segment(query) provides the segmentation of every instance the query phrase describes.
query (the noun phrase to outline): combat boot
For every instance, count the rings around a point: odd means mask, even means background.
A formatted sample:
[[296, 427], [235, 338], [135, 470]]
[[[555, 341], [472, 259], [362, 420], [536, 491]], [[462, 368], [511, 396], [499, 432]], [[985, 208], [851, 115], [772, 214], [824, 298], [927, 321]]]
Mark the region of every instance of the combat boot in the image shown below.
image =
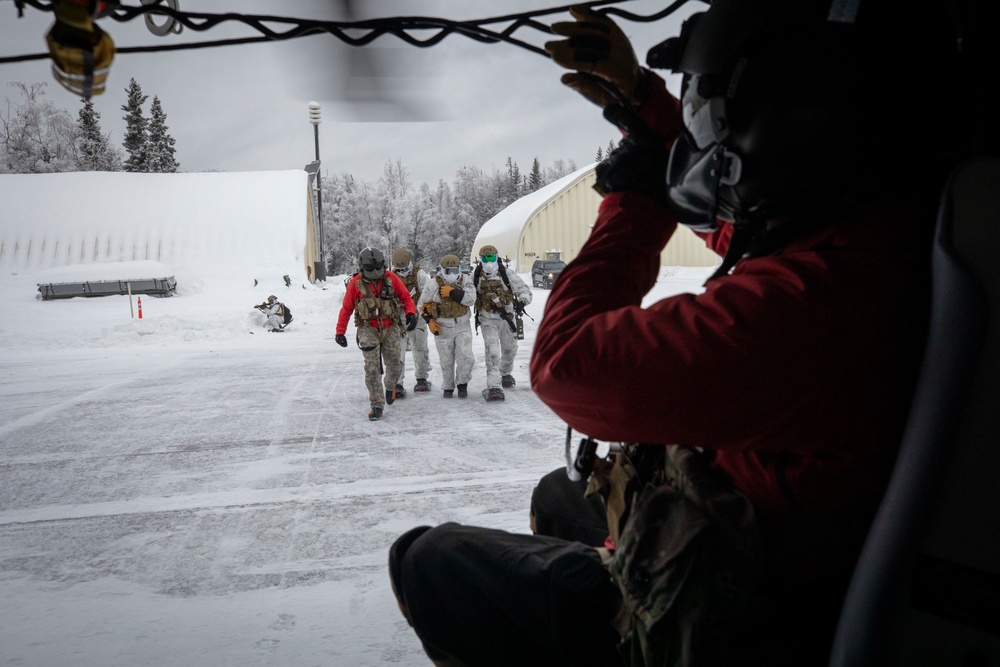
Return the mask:
[[423, 378], [418, 378], [415, 385], [413, 389], [414, 392], [429, 392], [431, 387], [431, 383], [427, 380]]
[[511, 374], [502, 375], [501, 382], [503, 388], [509, 388], [514, 387], [516, 383], [514, 378]]
[[467, 384], [457, 384], [457, 394], [458, 398], [467, 398], [468, 396]]
[[497, 386], [492, 388], [484, 389], [482, 393], [485, 400], [490, 402], [497, 401], [505, 401], [505, 396], [503, 390]]
[[382, 415], [382, 408], [378, 407], [372, 407], [368, 417], [370, 421], [376, 421], [380, 419]]

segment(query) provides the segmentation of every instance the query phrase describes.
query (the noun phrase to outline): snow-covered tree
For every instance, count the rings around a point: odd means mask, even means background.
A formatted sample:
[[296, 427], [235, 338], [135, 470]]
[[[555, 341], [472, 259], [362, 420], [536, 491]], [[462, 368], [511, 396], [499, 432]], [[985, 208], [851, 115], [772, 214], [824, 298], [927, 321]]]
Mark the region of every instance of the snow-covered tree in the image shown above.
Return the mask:
[[595, 162], [600, 162], [604, 159], [603, 156], [603, 149], [599, 146], [597, 150], [595, 158]]
[[376, 185], [370, 209], [371, 219], [373, 224], [366, 238], [367, 244], [389, 253], [396, 247], [404, 244], [410, 235], [413, 222], [408, 207], [411, 202], [412, 189], [405, 169], [399, 158], [394, 162], [387, 162], [383, 169], [383, 173]]
[[175, 158], [175, 139], [169, 134], [166, 122], [166, 116], [158, 97], [154, 96], [151, 105], [147, 141], [147, 161], [148, 171], [156, 173], [173, 173], [177, 172], [179, 165]]
[[575, 163], [572, 160], [567, 163], [561, 159], [554, 160], [552, 167], [545, 170], [545, 184], [551, 183], [577, 170]]
[[434, 191], [426, 183], [421, 185], [414, 207], [414, 216], [420, 220], [414, 227], [413, 246], [411, 250], [421, 265], [433, 274], [443, 256], [455, 252], [454, 223], [454, 202], [450, 186], [443, 180], [439, 180], [437, 187]]
[[126, 172], [150, 172], [149, 166], [148, 143], [148, 130], [149, 122], [143, 111], [143, 106], [148, 96], [143, 94], [140, 85], [132, 77], [126, 89], [127, 101], [120, 109], [127, 114], [123, 118], [126, 122], [126, 128], [123, 143], [127, 156], [124, 166]]
[[357, 256], [364, 245], [365, 230], [371, 218], [368, 211], [370, 186], [357, 180], [348, 173], [330, 176], [324, 175], [322, 179], [323, 194], [324, 248], [328, 258], [327, 270], [329, 275], [348, 274], [355, 272]]
[[45, 83], [28, 84], [21, 81], [12, 81], [7, 84], [21, 92], [24, 102], [18, 103], [6, 99], [6, 113], [0, 112], [0, 170], [9, 173], [47, 173], [69, 171], [75, 168], [75, 144], [78, 131], [76, 124], [66, 110], [57, 108], [51, 101], [44, 98]]
[[76, 145], [76, 171], [122, 171], [122, 156], [120, 150], [111, 144], [109, 137], [101, 132], [100, 121], [100, 113], [95, 110], [92, 99], [85, 99], [79, 112], [77, 124], [79, 133]]

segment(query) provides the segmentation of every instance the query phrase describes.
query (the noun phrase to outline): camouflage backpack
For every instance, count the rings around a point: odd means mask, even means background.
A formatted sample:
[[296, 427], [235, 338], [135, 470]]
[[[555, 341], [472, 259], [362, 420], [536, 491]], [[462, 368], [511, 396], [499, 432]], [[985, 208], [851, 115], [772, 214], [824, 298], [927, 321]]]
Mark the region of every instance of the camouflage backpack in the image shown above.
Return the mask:
[[614, 623], [622, 639], [618, 649], [627, 665], [686, 667], [726, 664], [735, 629], [746, 618], [761, 572], [763, 554], [760, 535], [750, 502], [711, 467], [707, 457], [692, 449], [678, 446], [630, 445], [611, 462], [601, 461], [595, 468], [587, 493], [599, 492], [606, 498], [612, 539], [617, 546], [607, 566], [621, 593], [621, 604]]

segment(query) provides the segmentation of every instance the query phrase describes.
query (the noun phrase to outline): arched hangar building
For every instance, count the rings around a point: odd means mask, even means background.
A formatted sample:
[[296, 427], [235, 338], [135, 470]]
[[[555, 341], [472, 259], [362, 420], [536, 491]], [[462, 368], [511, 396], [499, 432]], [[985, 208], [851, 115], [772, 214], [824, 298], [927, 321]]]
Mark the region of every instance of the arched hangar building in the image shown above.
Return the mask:
[[[543, 259], [560, 259], [567, 262], [575, 258], [590, 232], [596, 218], [601, 198], [594, 190], [596, 162], [568, 175], [514, 202], [485, 223], [480, 230], [472, 249], [471, 262], [476, 263], [479, 248], [488, 243], [496, 246], [501, 256], [509, 258], [511, 265], [519, 273], [529, 273], [534, 260]], [[704, 242], [686, 227], [680, 226], [663, 251], [661, 257], [661, 266], [716, 266], [720, 257], [705, 247]]]

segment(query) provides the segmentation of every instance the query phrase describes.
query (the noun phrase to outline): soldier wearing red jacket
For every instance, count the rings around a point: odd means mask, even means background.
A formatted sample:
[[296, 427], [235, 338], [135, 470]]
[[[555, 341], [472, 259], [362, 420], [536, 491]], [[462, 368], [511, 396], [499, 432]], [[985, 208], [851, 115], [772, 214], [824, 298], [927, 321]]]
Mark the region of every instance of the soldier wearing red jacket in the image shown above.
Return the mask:
[[[685, 75], [680, 100], [669, 94], [662, 79], [639, 66], [624, 34], [607, 16], [583, 7], [571, 10], [578, 22], [554, 24], [552, 31], [570, 38], [545, 45], [553, 60], [571, 70], [561, 80], [599, 106], [627, 135], [597, 170], [597, 188], [604, 196], [593, 232], [554, 285], [536, 336], [530, 369], [533, 391], [571, 428], [591, 438], [634, 445], [630, 452], [681, 451], [749, 508], [749, 525], [760, 545], [754, 577], [735, 579], [717, 550], [726, 532], [685, 493], [660, 516], [635, 503], [627, 525], [660, 525], [631, 562], [623, 543], [605, 543], [611, 528], [601, 505], [583, 497], [583, 486], [560, 469], [543, 478], [532, 495], [533, 536], [454, 524], [416, 528], [398, 539], [390, 552], [390, 574], [400, 607], [437, 664], [719, 664], [826, 665], [840, 604], [864, 536], [888, 478], [904, 428], [923, 351], [929, 305], [930, 242], [938, 194], [951, 164], [929, 148], [919, 130], [945, 117], [949, 96], [920, 89], [923, 68], [951, 67], [949, 51], [932, 53], [927, 45], [946, 42], [925, 24], [898, 31], [874, 7], [859, 17], [832, 16], [829, 2], [798, 0], [716, 0], [686, 21], [679, 36], [651, 49], [646, 63]], [[681, 223], [699, 233], [723, 259], [701, 293], [676, 295], [645, 306], [643, 300], [658, 279], [660, 254]], [[706, 598], [725, 601], [730, 592], [742, 611], [718, 625]], [[640, 478], [650, 488], [683, 488], [676, 478]], [[885, 66], [899, 76], [890, 85], [881, 74]]]
[[[349, 279], [337, 324], [335, 341], [342, 347], [347, 347], [346, 331], [352, 314], [357, 331], [357, 343], [364, 356], [366, 385], [368, 389], [371, 407], [368, 419], [375, 421], [381, 419], [385, 403], [392, 404], [397, 397], [395, 390], [402, 368], [400, 349], [403, 332], [400, 326], [400, 309], [405, 313], [406, 331], [413, 331], [417, 322], [415, 304], [401, 279], [387, 269], [384, 255], [378, 249], [366, 248], [359, 255], [359, 272]], [[382, 372], [383, 364], [385, 370], [384, 379]]]

